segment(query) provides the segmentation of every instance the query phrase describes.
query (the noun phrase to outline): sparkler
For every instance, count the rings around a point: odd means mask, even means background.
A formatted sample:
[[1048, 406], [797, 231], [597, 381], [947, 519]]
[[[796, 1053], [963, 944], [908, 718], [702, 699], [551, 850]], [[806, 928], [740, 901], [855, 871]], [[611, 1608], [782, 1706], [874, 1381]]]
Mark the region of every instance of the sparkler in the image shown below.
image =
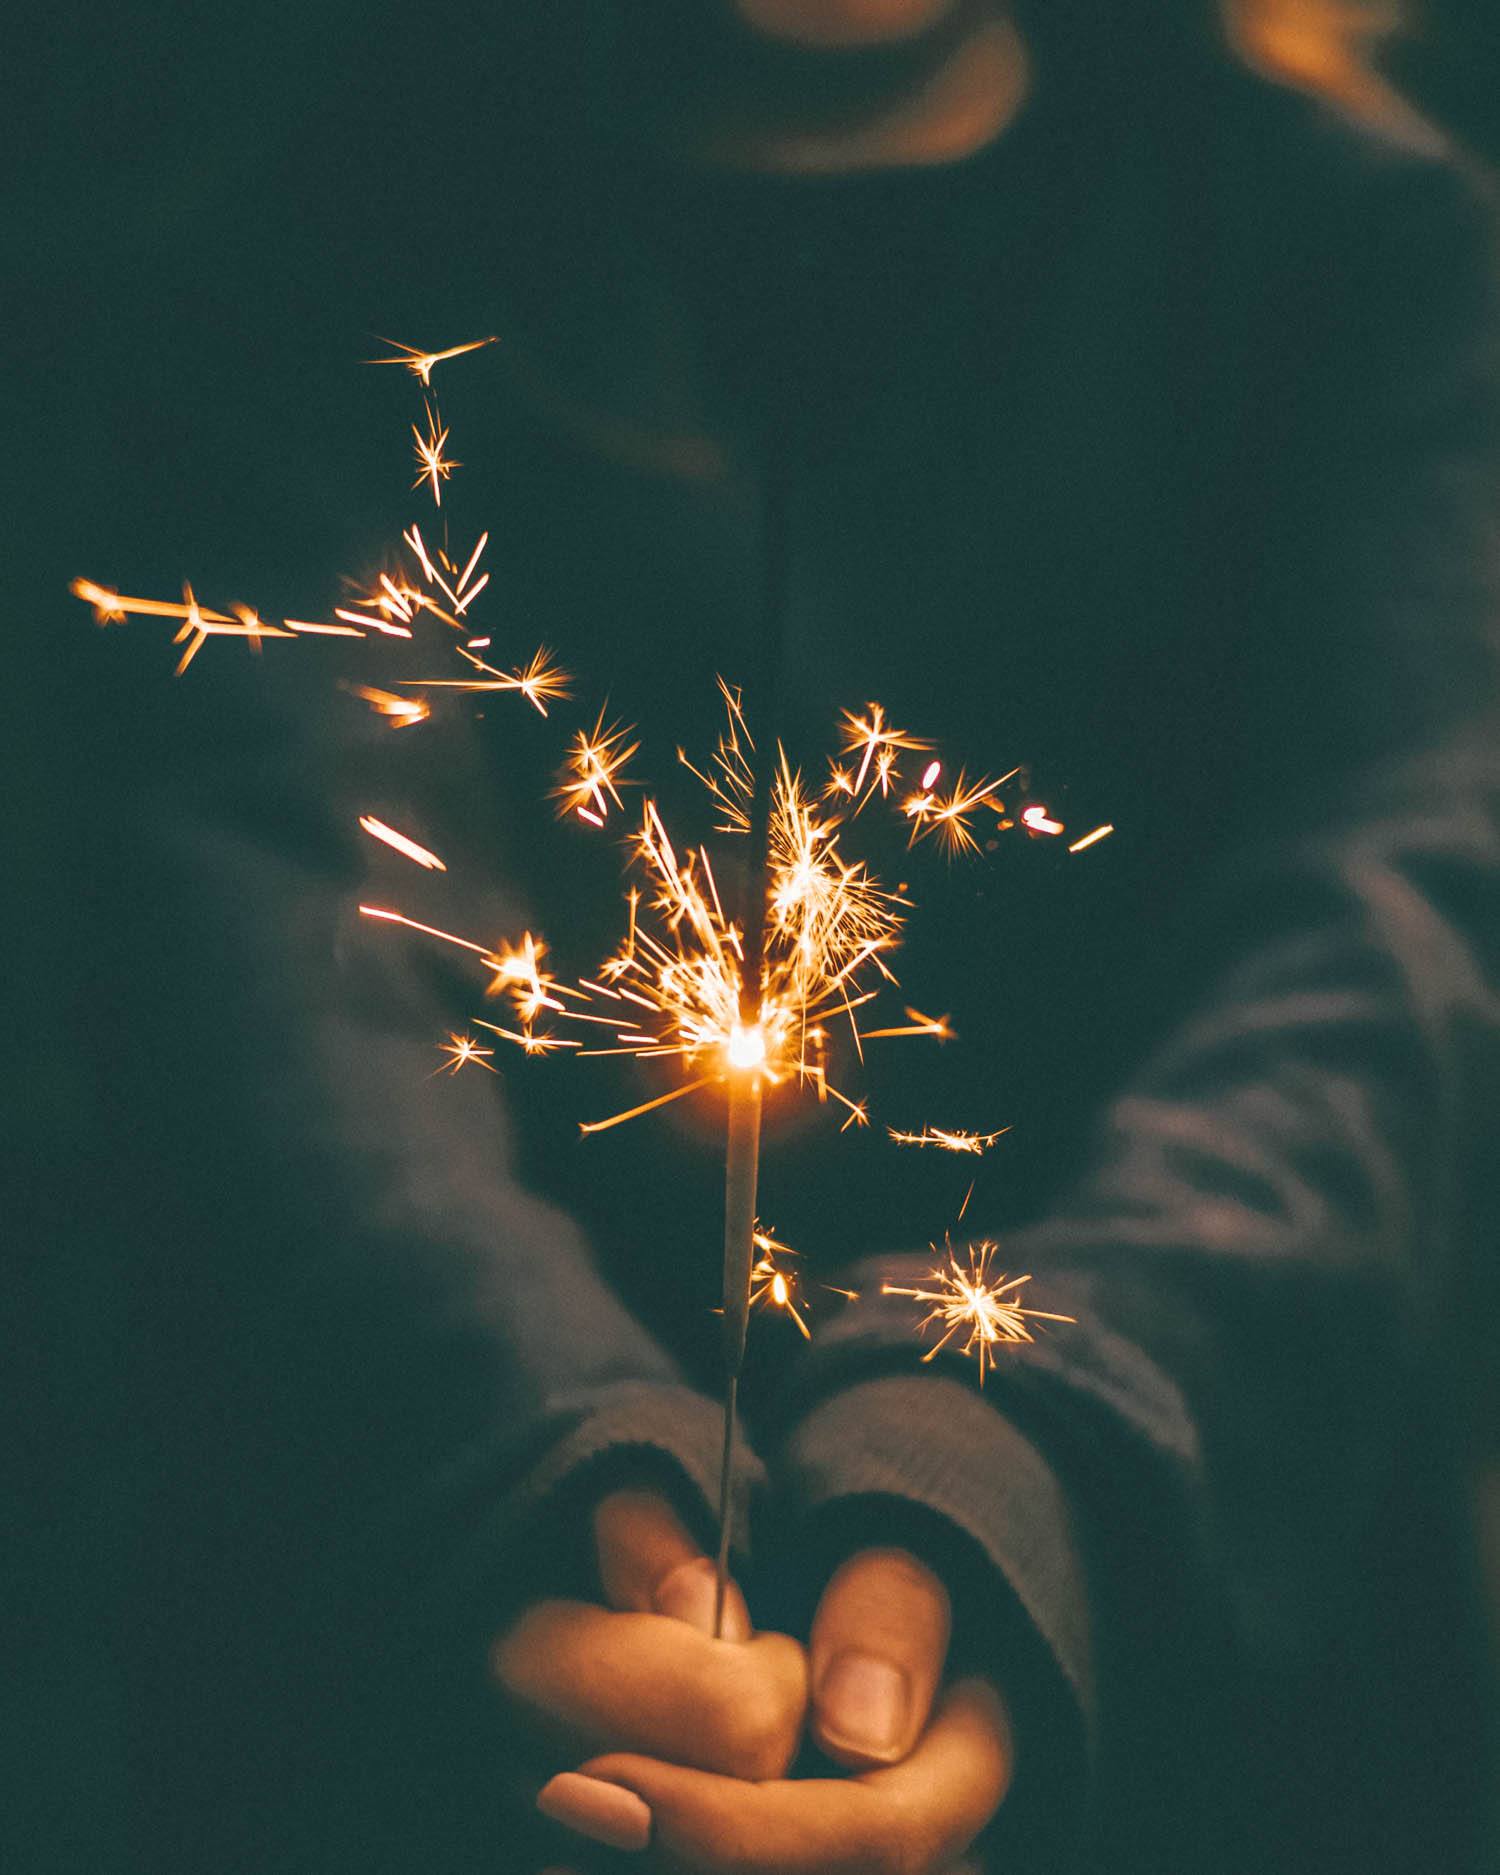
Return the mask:
[[[585, 1135], [621, 1125], [678, 1100], [723, 1089], [725, 1104], [724, 1313], [726, 1378], [715, 1633], [721, 1630], [727, 1576], [737, 1395], [751, 1308], [781, 1311], [810, 1336], [788, 1247], [759, 1227], [755, 1210], [765, 1096], [782, 1087], [806, 1090], [842, 1111], [840, 1131], [869, 1124], [868, 1104], [830, 1079], [833, 1042], [845, 1034], [856, 1058], [881, 1039], [951, 1039], [950, 1019], [907, 1007], [903, 1019], [869, 1027], [865, 1011], [897, 983], [891, 963], [911, 904], [844, 849], [850, 825], [879, 803], [905, 819], [909, 847], [928, 840], [951, 858], [979, 852], [982, 816], [998, 830], [1057, 837], [1065, 827], [1034, 801], [1009, 815], [1000, 794], [1020, 770], [970, 780], [962, 766], [947, 784], [932, 742], [895, 725], [879, 702], [843, 712], [826, 784], [814, 793], [775, 737], [788, 568], [784, 464], [768, 476], [764, 549], [763, 665], [749, 700], [721, 677], [725, 724], [706, 760], [678, 759], [706, 788], [716, 832], [746, 841], [742, 893], [727, 909], [707, 845], [677, 846], [655, 797], [645, 796], [630, 848], [634, 870], [622, 943], [592, 974], [565, 980], [549, 967], [547, 946], [529, 931], [510, 944], [488, 945], [369, 903], [359, 913], [468, 952], [489, 973], [488, 993], [510, 1006], [509, 1022], [474, 1019], [473, 1026], [530, 1054], [673, 1059], [688, 1076], [680, 1086], [580, 1127]], [[181, 601], [133, 598], [84, 578], [71, 587], [105, 625], [138, 615], [176, 621], [182, 675], [212, 636], [241, 637], [256, 651], [265, 639], [321, 637], [409, 641], [431, 621], [464, 673], [396, 682], [396, 690], [346, 682], [343, 687], [398, 729], [428, 720], [430, 692], [515, 693], [543, 715], [571, 695], [571, 681], [544, 646], [515, 665], [486, 660], [493, 636], [469, 617], [489, 583], [486, 530], [466, 553], [449, 553], [445, 516], [439, 545], [412, 523], [383, 571], [354, 588], [329, 619], [267, 621], [247, 605], [210, 609], [185, 585]], [[929, 1287], [884, 1289], [930, 1305], [920, 1327], [943, 1326], [929, 1360], [961, 1334], [983, 1377], [998, 1345], [1032, 1339], [1028, 1323], [1072, 1319], [1024, 1307], [1017, 1295], [1029, 1277], [990, 1277], [995, 1244], [983, 1242], [930, 1271]], [[574, 731], [553, 796], [559, 815], [599, 829], [623, 809], [628, 767], [641, 751], [634, 730], [600, 710], [591, 728]], [[392, 355], [369, 362], [404, 366], [422, 384], [425, 427], [412, 425], [419, 488], [441, 509], [443, 488], [460, 464], [447, 454], [449, 431], [430, 387], [436, 366], [495, 344], [491, 336], [431, 352], [390, 341]], [[1009, 1128], [986, 1133], [929, 1126], [886, 1132], [895, 1145], [982, 1156]], [[366, 834], [430, 873], [447, 870], [437, 854], [369, 813], [358, 822]], [[495, 1049], [453, 1030], [433, 1076], [477, 1066], [492, 1074]], [[1069, 847], [1080, 853], [1115, 831], [1106, 823]], [[903, 770], [912, 756], [928, 757], [913, 788]]]

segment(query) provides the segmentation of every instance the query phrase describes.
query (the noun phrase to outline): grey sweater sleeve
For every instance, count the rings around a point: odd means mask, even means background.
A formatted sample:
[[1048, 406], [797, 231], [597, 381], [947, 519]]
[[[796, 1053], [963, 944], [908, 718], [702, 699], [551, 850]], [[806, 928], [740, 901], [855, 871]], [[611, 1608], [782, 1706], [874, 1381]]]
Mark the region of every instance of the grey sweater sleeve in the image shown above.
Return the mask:
[[[1500, 336], [1490, 209], [1449, 166], [1389, 156], [1339, 206], [1288, 310], [1304, 353], [1291, 365], [1267, 528], [1245, 551], [1264, 640], [1260, 693], [1245, 698], [1263, 760], [1244, 782], [1256, 826], [1233, 843], [1184, 940], [1184, 974], [1203, 986], [1101, 1119], [1091, 1168], [1054, 1208], [1001, 1246], [1005, 1269], [1034, 1272], [1034, 1304], [1078, 1319], [1000, 1355], [981, 1397], [955, 1351], [919, 1370], [915, 1306], [881, 1290], [921, 1279], [931, 1255], [885, 1257], [849, 1277], [861, 1293], [812, 1350], [784, 1448], [791, 1489], [817, 1505], [874, 1490], [921, 1500], [973, 1536], [1025, 1608], [1100, 1738], [1101, 1838], [1145, 1856], [1168, 1807], [1172, 1866], [1189, 1866], [1191, 1792], [1238, 1790], [1242, 1811], [1208, 1797], [1221, 1840], [1291, 1799], [1240, 1775], [1246, 1762], [1279, 1765], [1286, 1780], [1336, 1778], [1334, 1732], [1357, 1740], [1385, 1696], [1353, 1690], [1396, 1647], [1412, 1685], [1437, 1673], [1415, 1632], [1394, 1639], [1376, 1611], [1399, 1566], [1381, 1520], [1399, 1496], [1402, 1441], [1430, 1426], [1443, 1383], [1432, 1351], [1457, 1244], [1486, 1240], [1485, 1122], [1497, 1094], [1500, 754], [1494, 665], [1500, 610]], [[1401, 1833], [1401, 1807], [1365, 1793], [1362, 1828]], [[1244, 1731], [1286, 1724], [1270, 1751], [1243, 1749]]]
[[[195, 1446], [216, 1498], [240, 1497], [240, 1536], [266, 1567], [264, 1604], [290, 1632], [299, 1621], [327, 1622], [322, 1639], [366, 1593], [394, 1608], [406, 1597], [471, 1595], [476, 1642], [525, 1593], [581, 1578], [573, 1548], [549, 1554], [538, 1535], [581, 1471], [633, 1452], [669, 1485], [706, 1542], [711, 1542], [722, 1408], [695, 1390], [601, 1272], [577, 1225], [528, 1188], [517, 1161], [502, 1072], [443, 1073], [438, 1044], [473, 1005], [479, 985], [452, 977], [442, 948], [358, 916], [361, 899], [428, 910], [409, 869], [358, 833], [359, 793], [316, 737], [270, 732], [261, 699], [238, 721], [230, 698], [194, 694], [183, 707], [214, 722], [223, 740], [175, 779], [165, 750], [122, 857], [136, 908], [118, 930], [105, 1018], [113, 1061], [121, 1205], [152, 1207], [148, 1334], [155, 1369], [197, 1399], [192, 1413], [167, 1413], [168, 1439]], [[390, 818], [435, 837], [419, 789], [403, 794], [402, 755], [380, 746]], [[472, 870], [462, 915], [497, 936], [521, 916], [501, 887], [482, 895]], [[445, 785], [466, 786], [459, 743]], [[428, 773], [430, 755], [404, 757]]]

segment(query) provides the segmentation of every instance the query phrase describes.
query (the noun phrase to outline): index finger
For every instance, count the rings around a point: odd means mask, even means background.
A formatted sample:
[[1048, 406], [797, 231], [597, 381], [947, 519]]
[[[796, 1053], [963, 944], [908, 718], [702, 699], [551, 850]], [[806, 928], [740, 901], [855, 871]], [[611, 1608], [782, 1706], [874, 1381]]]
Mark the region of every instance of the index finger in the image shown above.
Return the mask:
[[903, 1763], [842, 1780], [817, 1779], [750, 1784], [641, 1757], [615, 1753], [581, 1766], [582, 1775], [634, 1791], [651, 1809], [651, 1843], [673, 1861], [700, 1875], [750, 1875], [758, 1868], [784, 1875], [933, 1875], [959, 1858], [994, 1815], [1011, 1781], [1013, 1752], [1008, 1716], [998, 1693], [984, 1680], [966, 1680], [951, 1687], [913, 1753]]
[[578, 1751], [621, 1747], [748, 1778], [777, 1776], [792, 1762], [801, 1729], [806, 1697], [805, 1659], [795, 1640], [769, 1632], [743, 1643], [715, 1642], [675, 1619], [653, 1614], [612, 1613], [591, 1604], [556, 1601], [534, 1604], [495, 1642], [491, 1652], [492, 1677], [530, 1721], [560, 1732]]

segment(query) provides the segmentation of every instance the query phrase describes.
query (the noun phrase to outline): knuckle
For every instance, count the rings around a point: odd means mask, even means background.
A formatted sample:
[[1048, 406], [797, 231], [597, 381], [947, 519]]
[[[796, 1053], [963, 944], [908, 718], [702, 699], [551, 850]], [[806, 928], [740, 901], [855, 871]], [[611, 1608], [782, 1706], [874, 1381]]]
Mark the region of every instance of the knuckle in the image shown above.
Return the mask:
[[764, 1828], [752, 1808], [738, 1801], [730, 1803], [715, 1802], [685, 1810], [664, 1820], [667, 1826], [658, 1832], [658, 1851], [663, 1869], [672, 1871], [672, 1875], [775, 1875], [779, 1864], [769, 1857]]
[[558, 1661], [566, 1657], [577, 1622], [579, 1605], [557, 1600], [534, 1603], [490, 1643], [487, 1663], [491, 1683], [510, 1699], [530, 1703], [543, 1702], [558, 1682]]
[[721, 1824], [709, 1849], [714, 1875], [767, 1875], [768, 1868], [763, 1844], [754, 1830], [740, 1823]]
[[880, 1875], [931, 1875], [932, 1868], [931, 1857], [909, 1837], [897, 1836], [882, 1847]]
[[712, 1733], [718, 1747], [719, 1767], [726, 1773], [754, 1783], [779, 1777], [788, 1767], [796, 1750], [797, 1717], [785, 1696], [763, 1671], [753, 1673], [739, 1672], [726, 1675], [715, 1690], [712, 1707]]
[[738, 1710], [732, 1720], [731, 1749], [736, 1775], [750, 1782], [763, 1782], [778, 1777], [788, 1768], [795, 1751], [795, 1741], [779, 1703], [762, 1694]]
[[494, 1638], [490, 1646], [488, 1662], [491, 1681], [505, 1691], [515, 1693], [533, 1679], [538, 1651], [538, 1638], [545, 1632], [546, 1612], [544, 1607], [536, 1606], [527, 1610], [506, 1630]]
[[947, 1595], [941, 1581], [928, 1566], [908, 1550], [892, 1546], [865, 1552], [868, 1566], [879, 1571], [887, 1586], [899, 1592], [915, 1595]]
[[872, 1875], [931, 1875], [934, 1863], [928, 1828], [923, 1826], [927, 1820], [920, 1813], [919, 1807], [899, 1799], [878, 1842], [878, 1868]]

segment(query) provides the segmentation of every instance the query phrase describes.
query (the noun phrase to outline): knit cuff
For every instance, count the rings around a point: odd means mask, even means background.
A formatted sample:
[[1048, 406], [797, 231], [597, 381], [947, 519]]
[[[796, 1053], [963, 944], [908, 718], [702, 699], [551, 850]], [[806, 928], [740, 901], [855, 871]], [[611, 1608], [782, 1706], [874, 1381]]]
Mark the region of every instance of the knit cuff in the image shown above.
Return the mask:
[[1043, 1456], [985, 1397], [956, 1379], [930, 1372], [888, 1375], [857, 1382], [821, 1400], [799, 1421], [785, 1443], [779, 1480], [809, 1517], [844, 1499], [884, 1497], [915, 1504], [939, 1515], [971, 1541], [1006, 1582], [1060, 1674], [1090, 1740], [1095, 1716], [1095, 1690], [1088, 1590], [1071, 1517], [1061, 1486]]
[[[686, 1387], [672, 1384], [631, 1382], [617, 1384], [593, 1394], [570, 1426], [530, 1471], [507, 1505], [507, 1519], [522, 1527], [560, 1501], [572, 1499], [602, 1466], [635, 1462], [660, 1474], [695, 1534], [710, 1548], [716, 1539], [723, 1430], [723, 1406]], [[733, 1549], [742, 1554], [748, 1549], [748, 1512], [751, 1495], [763, 1483], [764, 1471], [736, 1426], [734, 1481], [730, 1517]], [[570, 1413], [565, 1404], [557, 1409], [559, 1417]]]

